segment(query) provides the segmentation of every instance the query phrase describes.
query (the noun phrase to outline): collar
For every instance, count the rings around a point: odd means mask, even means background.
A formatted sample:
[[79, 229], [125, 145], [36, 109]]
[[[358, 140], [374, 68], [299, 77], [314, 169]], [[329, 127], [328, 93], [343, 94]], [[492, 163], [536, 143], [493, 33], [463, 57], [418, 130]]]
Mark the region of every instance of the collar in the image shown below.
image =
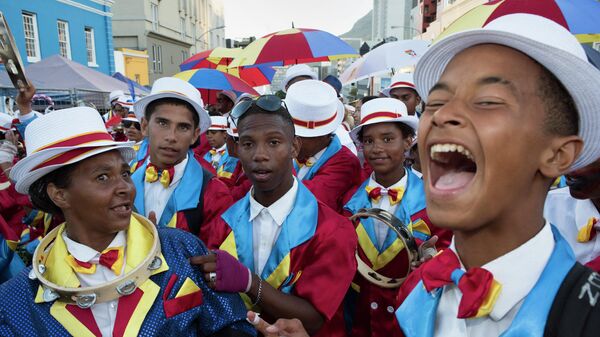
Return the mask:
[[307, 162], [312, 162], [312, 164], [316, 163], [321, 157], [327, 149], [329, 147], [327, 146], [321, 150], [311, 157], [310, 156], [307, 160]]
[[375, 179], [375, 172], [372, 172], [370, 176], [369, 181], [367, 186], [375, 188], [379, 187], [382, 189], [386, 190], [394, 188], [401, 188], [406, 191], [407, 182], [408, 178], [407, 179], [408, 173], [406, 169], [405, 168], [405, 173], [401, 179], [391, 186], [387, 187], [385, 187], [378, 183]]
[[[555, 243], [550, 224], [546, 222], [543, 228], [532, 238], [517, 248], [493, 260], [482, 266], [493, 274], [495, 280], [502, 284], [502, 289], [493, 309], [489, 315], [494, 321], [499, 321], [513, 308], [526, 297], [536, 284], [548, 262], [554, 249]], [[453, 237], [449, 248], [456, 252], [455, 245]], [[462, 269], [465, 269], [461, 262]]]
[[576, 200], [575, 207], [575, 224], [578, 230], [586, 226], [590, 218], [594, 217], [600, 219], [600, 214], [591, 200], [586, 199], [584, 200]]
[[226, 150], [226, 143], [224, 143], [220, 148], [216, 149], [218, 152]]
[[279, 199], [268, 207], [262, 205], [253, 198], [253, 186], [250, 195], [250, 214], [249, 221], [252, 222], [265, 208], [279, 227], [280, 227], [291, 211], [294, 206], [298, 189], [298, 183], [296, 178], [294, 178], [292, 187]]
[[[182, 178], [189, 158], [188, 154], [186, 154], [186, 157], [179, 163], [174, 166], [174, 175], [169, 186], [173, 186], [173, 184], [177, 183]], [[150, 163], [150, 157], [149, 155], [146, 164]]]
[[[75, 241], [69, 238], [65, 229], [61, 235], [66, 245], [67, 251], [76, 259], [83, 262], [88, 262], [93, 259], [99, 257], [101, 253], [90, 247]], [[125, 231], [119, 231], [111, 242], [106, 248], [114, 247], [118, 247], [125, 246], [126, 242], [126, 236]]]

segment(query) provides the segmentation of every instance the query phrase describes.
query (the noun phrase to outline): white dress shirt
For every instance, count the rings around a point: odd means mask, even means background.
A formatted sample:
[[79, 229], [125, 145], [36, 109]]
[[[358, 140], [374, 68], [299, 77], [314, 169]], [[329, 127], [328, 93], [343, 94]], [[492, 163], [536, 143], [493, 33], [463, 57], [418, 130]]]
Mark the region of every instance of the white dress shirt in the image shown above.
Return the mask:
[[173, 192], [178, 185], [182, 177], [189, 158], [186, 154], [185, 159], [178, 164], [174, 166], [174, 176], [168, 188], [166, 188], [158, 181], [151, 183], [144, 181], [144, 192], [145, 216], [149, 216], [150, 212], [155, 211], [157, 222], [160, 221], [163, 211]]
[[250, 216], [249, 221], [252, 221], [253, 231], [253, 250], [255, 273], [261, 274], [279, 235], [283, 223], [293, 208], [295, 202], [298, 189], [298, 181], [294, 179], [292, 187], [278, 200], [266, 208], [253, 198], [253, 188], [250, 193]]
[[[297, 175], [298, 179], [302, 180], [310, 170], [312, 166], [304, 165], [302, 165], [297, 173]], [[326, 151], [327, 147], [326, 147], [320, 151], [313, 156], [308, 158], [306, 162], [308, 163], [312, 163], [314, 165], [321, 157], [324, 153]]]
[[[387, 188], [384, 187], [375, 181], [375, 173], [373, 172], [370, 177], [368, 184], [369, 187], [375, 188], [380, 187], [382, 190], [382, 194], [378, 201], [371, 200], [371, 204], [373, 208], [379, 208], [394, 214], [399, 204], [391, 205], [390, 200], [387, 194], [387, 190], [390, 189], [402, 188], [404, 190], [406, 189], [407, 181], [407, 173], [405, 168], [405, 173], [403, 177], [397, 182], [391, 186]], [[374, 219], [373, 223], [379, 249], [383, 246], [385, 240], [389, 229], [389, 227], [382, 222], [378, 220]]]
[[[112, 270], [98, 263], [100, 258], [101, 253], [87, 246], [72, 240], [66, 235], [66, 231], [63, 231], [62, 236], [68, 251], [73, 257], [82, 262], [88, 262], [96, 264], [96, 272], [92, 274], [75, 273], [83, 287], [95, 286], [106, 283], [113, 280], [117, 277]], [[97, 303], [92, 306], [91, 310], [99, 329], [104, 337], [111, 337], [116, 319], [118, 304], [118, 300], [114, 300], [109, 302]], [[124, 271], [126, 255], [125, 253], [126, 239], [126, 235], [125, 231], [120, 231], [107, 248], [124, 246], [124, 260], [121, 275]]]
[[551, 190], [547, 197], [544, 209], [544, 215], [546, 220], [557, 227], [574, 252], [576, 257], [577, 261], [584, 264], [589, 262], [600, 255], [600, 234], [589, 241], [583, 243], [577, 241], [577, 237], [580, 230], [587, 225], [590, 218], [596, 218], [600, 220], [600, 214], [594, 204], [589, 199], [583, 200], [574, 199], [570, 194], [569, 187]]
[[[435, 337], [448, 336], [491, 337], [500, 335], [509, 327], [519, 310], [525, 298], [533, 288], [549, 260], [555, 245], [550, 224], [546, 223], [540, 232], [531, 239], [512, 251], [482, 266], [493, 274], [495, 280], [502, 285], [502, 289], [490, 314], [481, 318], [457, 319], [458, 309], [462, 295], [456, 284], [445, 286], [438, 306], [435, 327]], [[453, 238], [449, 248], [456, 252]]]

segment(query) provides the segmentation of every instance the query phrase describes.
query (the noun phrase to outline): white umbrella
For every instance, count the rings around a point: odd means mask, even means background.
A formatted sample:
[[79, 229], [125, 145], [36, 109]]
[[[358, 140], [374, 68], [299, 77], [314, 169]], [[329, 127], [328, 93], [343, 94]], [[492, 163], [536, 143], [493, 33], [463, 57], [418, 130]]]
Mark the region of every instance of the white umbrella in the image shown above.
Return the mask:
[[344, 84], [353, 82], [380, 74], [396, 70], [401, 68], [414, 66], [427, 50], [430, 42], [422, 40], [402, 40], [383, 44], [358, 59], [343, 72], [340, 77], [340, 81]]

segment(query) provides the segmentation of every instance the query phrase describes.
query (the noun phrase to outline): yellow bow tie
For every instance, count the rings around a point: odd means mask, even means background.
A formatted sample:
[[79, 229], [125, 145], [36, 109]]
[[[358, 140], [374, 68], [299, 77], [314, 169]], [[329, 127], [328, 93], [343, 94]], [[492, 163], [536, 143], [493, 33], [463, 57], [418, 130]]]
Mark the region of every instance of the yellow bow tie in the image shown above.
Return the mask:
[[164, 186], [162, 187], [168, 188], [174, 176], [174, 167], [169, 168], [161, 171], [161, 173], [159, 174], [156, 167], [153, 164], [149, 163], [146, 169], [145, 174], [145, 181], [151, 183], [158, 181], [160, 177], [160, 183]]
[[401, 201], [403, 196], [404, 190], [403, 188], [399, 188], [383, 189], [379, 187], [366, 186], [365, 188], [368, 194], [370, 199], [376, 202], [380, 200], [381, 196], [387, 195], [389, 197], [390, 203], [392, 206], [397, 204]]
[[307, 166], [305, 167], [311, 167], [315, 164], [316, 160], [312, 157], [310, 157], [310, 158], [306, 160], [307, 161], [303, 163], [299, 161], [297, 161], [299, 167]]
[[217, 154], [217, 153], [221, 155], [223, 155], [225, 151], [226, 150], [220, 150], [212, 149], [210, 150], [209, 151], [212, 156], [213, 156]]
[[586, 225], [579, 230], [577, 238], [577, 241], [583, 243], [588, 242], [593, 239], [594, 239], [599, 228], [598, 227], [598, 219], [594, 217], [593, 217], [588, 220], [588, 221]]
[[[110, 247], [106, 249], [102, 252], [98, 263], [110, 269], [118, 276], [120, 276], [124, 261], [124, 246], [119, 247]], [[69, 255], [65, 258], [67, 263], [75, 272], [83, 274], [94, 274], [96, 271], [96, 263], [79, 261], [71, 255]]]

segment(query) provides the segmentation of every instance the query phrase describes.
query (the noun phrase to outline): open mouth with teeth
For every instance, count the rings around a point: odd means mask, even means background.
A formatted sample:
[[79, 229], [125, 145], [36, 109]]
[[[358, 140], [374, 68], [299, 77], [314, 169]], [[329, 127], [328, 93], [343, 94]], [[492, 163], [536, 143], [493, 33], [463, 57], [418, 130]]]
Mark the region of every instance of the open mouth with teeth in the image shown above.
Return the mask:
[[430, 170], [431, 186], [440, 191], [453, 192], [460, 190], [468, 186], [474, 178], [477, 171], [477, 166], [471, 152], [462, 145], [449, 143], [435, 144], [430, 147]]

